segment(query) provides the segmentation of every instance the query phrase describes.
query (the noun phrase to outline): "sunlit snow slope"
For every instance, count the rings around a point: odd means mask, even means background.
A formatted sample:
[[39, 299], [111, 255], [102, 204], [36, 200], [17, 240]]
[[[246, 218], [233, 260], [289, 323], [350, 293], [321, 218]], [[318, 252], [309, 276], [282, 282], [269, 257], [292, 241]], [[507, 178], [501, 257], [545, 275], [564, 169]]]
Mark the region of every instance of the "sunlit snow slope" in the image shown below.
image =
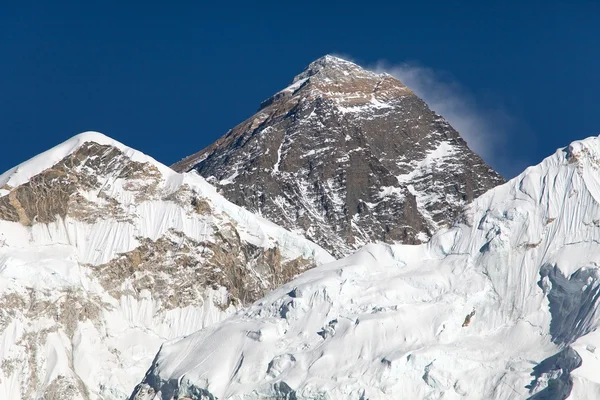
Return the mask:
[[99, 133], [88, 132], [80, 135], [0, 175], [0, 399], [125, 399], [141, 379], [163, 341], [191, 333], [223, 318], [304, 270], [333, 259], [328, 253], [310, 242], [240, 208], [222, 198], [211, 185], [195, 174], [178, 174], [162, 164]]
[[600, 373], [598, 319], [600, 240], [600, 139], [595, 137], [572, 143], [509, 182], [491, 190], [467, 207], [452, 226], [434, 235], [429, 243], [417, 246], [372, 244], [344, 259], [310, 270], [233, 316], [185, 338], [164, 343], [146, 377], [133, 394], [136, 400], [181, 398], [204, 399], [512, 399], [531, 397], [535, 399], [600, 399]]

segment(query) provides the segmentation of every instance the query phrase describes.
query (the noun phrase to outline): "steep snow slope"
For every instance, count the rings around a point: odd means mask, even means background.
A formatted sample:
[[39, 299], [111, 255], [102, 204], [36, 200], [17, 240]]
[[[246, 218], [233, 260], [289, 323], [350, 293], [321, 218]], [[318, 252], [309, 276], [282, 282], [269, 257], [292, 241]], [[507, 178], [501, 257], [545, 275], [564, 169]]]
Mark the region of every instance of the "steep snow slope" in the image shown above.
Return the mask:
[[491, 190], [466, 207], [452, 226], [434, 235], [429, 243], [418, 246], [371, 244], [351, 256], [308, 271], [236, 315], [182, 339], [164, 343], [146, 377], [133, 394], [136, 400], [181, 398], [282, 399], [440, 399], [509, 399], [530, 397], [536, 399], [585, 399], [600, 398], [599, 360], [596, 349], [600, 344], [600, 335], [594, 332], [598, 325], [600, 238], [600, 138], [592, 137], [572, 144], [503, 185]]
[[234, 205], [223, 198], [202, 178], [194, 174], [178, 174], [162, 164], [99, 133], [89, 132], [80, 135], [0, 175], [0, 399], [125, 399], [142, 376], [162, 342], [192, 332], [224, 318], [245, 303], [250, 302], [307, 268], [333, 259], [328, 253], [316, 245]]

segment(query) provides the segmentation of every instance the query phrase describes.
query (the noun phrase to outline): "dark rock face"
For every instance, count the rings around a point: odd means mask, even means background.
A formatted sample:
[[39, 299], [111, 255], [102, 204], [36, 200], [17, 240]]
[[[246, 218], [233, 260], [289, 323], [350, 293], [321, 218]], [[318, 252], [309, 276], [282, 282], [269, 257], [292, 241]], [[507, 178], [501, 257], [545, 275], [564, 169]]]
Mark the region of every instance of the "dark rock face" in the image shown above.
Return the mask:
[[218, 187], [229, 200], [292, 230], [298, 231], [338, 256], [345, 255], [366, 243], [379, 240], [387, 242], [419, 243], [428, 240], [432, 232], [452, 219], [463, 205], [505, 180], [469, 149], [466, 143], [452, 127], [398, 80], [387, 74], [376, 74], [339, 58], [326, 56], [308, 65], [306, 70], [295, 78], [292, 85], [263, 102], [257, 113], [233, 129], [211, 146], [175, 164], [173, 168], [178, 171], [195, 170]]

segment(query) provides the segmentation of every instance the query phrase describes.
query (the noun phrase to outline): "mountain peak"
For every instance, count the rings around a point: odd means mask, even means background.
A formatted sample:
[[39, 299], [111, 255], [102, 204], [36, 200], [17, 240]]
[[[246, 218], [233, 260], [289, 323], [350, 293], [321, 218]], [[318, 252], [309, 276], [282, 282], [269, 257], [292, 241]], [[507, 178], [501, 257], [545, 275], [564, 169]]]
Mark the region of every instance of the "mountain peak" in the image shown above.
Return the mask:
[[294, 231], [300, 232], [338, 256], [346, 255], [366, 243], [374, 241], [417, 243], [427, 240], [439, 227], [449, 223], [463, 205], [504, 180], [471, 151], [456, 131], [402, 83], [390, 75], [373, 72], [338, 57], [327, 55], [314, 61], [287, 87], [265, 100], [257, 113], [234, 128], [209, 148], [188, 157], [173, 166], [176, 171], [195, 170], [217, 186], [228, 199]]
[[363, 69], [355, 63], [345, 59], [335, 56], [327, 54], [327, 55], [321, 57], [310, 63], [307, 68], [316, 71], [324, 69], [350, 70], [351, 69]]
[[54, 147], [14, 167], [0, 175], [0, 196], [7, 194], [10, 187], [15, 187], [27, 182], [30, 178], [51, 167], [58, 162], [81, 148], [86, 143], [94, 143], [99, 145], [110, 146], [115, 148], [121, 151], [134, 161], [143, 162], [148, 162], [157, 167], [160, 172], [168, 176], [172, 173], [171, 169], [150, 157], [119, 142], [101, 133], [93, 131], [88, 131], [76, 135]]
[[322, 75], [326, 78], [337, 80], [341, 77], [345, 76], [366, 75], [378, 76], [379, 74], [366, 70], [355, 63], [336, 56], [330, 55], [328, 54], [310, 63], [301, 74], [297, 75], [294, 79], [294, 82], [317, 75]]
[[586, 157], [591, 160], [595, 162], [600, 158], [600, 141], [598, 136], [594, 136], [585, 139], [572, 142], [566, 149], [566, 155], [568, 159], [572, 161], [579, 160]]

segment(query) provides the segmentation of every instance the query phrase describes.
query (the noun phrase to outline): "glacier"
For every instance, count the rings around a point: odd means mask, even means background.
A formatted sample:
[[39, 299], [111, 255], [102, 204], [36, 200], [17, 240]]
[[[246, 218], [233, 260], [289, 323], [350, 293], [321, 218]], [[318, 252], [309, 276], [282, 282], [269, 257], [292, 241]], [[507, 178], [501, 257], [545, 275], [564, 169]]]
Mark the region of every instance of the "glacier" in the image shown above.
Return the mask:
[[182, 338], [165, 342], [131, 397], [136, 400], [203, 399], [483, 399], [509, 399], [529, 397], [533, 399], [600, 399], [600, 361], [596, 350], [600, 344], [598, 301], [600, 294], [600, 138], [592, 137], [571, 143], [508, 182], [485, 193], [463, 209], [452, 225], [434, 234], [428, 243], [417, 245], [370, 244], [350, 256], [309, 270], [224, 320]]

